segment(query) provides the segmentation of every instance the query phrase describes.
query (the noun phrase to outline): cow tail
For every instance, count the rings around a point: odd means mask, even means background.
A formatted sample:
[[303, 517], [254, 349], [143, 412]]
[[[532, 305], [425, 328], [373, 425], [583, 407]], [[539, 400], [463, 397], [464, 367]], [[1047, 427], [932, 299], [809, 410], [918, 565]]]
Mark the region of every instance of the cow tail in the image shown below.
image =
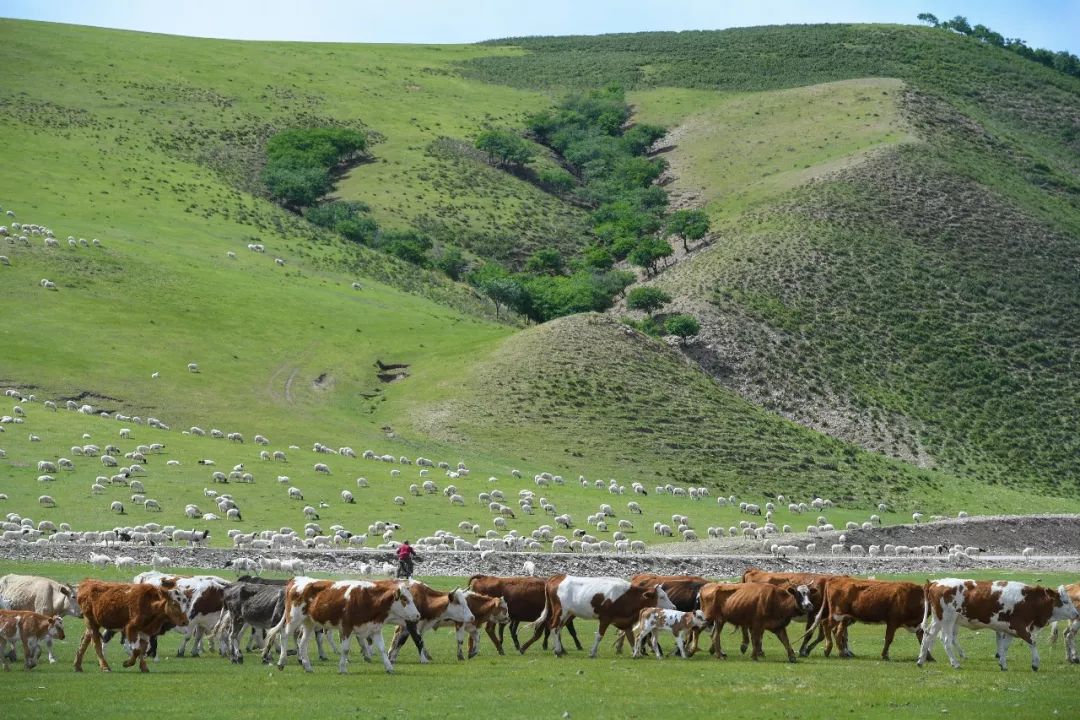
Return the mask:
[[544, 624], [548, 617], [552, 613], [550, 599], [546, 585], [544, 594], [545, 600], [544, 608], [538, 619], [532, 623], [533, 631], [538, 631], [544, 627]]
[[287, 607], [285, 612], [283, 613], [280, 621], [266, 632], [262, 653], [265, 658], [271, 651], [273, 642], [284, 629], [287, 619]]
[[826, 584], [822, 600], [822, 605], [811, 626], [806, 631], [799, 642], [805, 642], [816, 630], [820, 625], [825, 617], [829, 616], [829, 597]]
[[923, 588], [923, 597], [924, 613], [921, 625], [919, 626], [925, 631], [927, 631], [930, 612], [930, 581], [925, 581]]

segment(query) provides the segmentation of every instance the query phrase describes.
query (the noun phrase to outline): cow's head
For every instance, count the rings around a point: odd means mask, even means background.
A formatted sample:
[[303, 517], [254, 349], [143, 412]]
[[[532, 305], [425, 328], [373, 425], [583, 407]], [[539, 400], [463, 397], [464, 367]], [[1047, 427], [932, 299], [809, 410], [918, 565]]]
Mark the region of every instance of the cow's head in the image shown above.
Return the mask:
[[708, 621], [705, 616], [703, 610], [698, 609], [689, 614], [691, 627], [702, 628], [708, 626]]
[[65, 640], [63, 617], [56, 615], [48, 619], [48, 635], [60, 640]]
[[415, 622], [419, 620], [421, 616], [419, 611], [414, 601], [412, 593], [406, 584], [402, 583], [397, 588], [391, 608], [390, 615], [401, 619], [406, 622]]
[[182, 627], [188, 625], [188, 617], [184, 610], [184, 599], [183, 594], [179, 589], [175, 588], [168, 590], [162, 590], [162, 607], [160, 608], [168, 618], [169, 622], [178, 627]]
[[800, 611], [804, 613], [808, 613], [812, 611], [814, 606], [810, 596], [811, 592], [810, 588], [806, 585], [800, 585], [796, 586], [788, 586], [787, 592], [793, 596]]
[[454, 622], [469, 623], [473, 622], [475, 618], [468, 605], [466, 593], [462, 588], [456, 588], [449, 593], [449, 601], [446, 612], [446, 617]]
[[77, 588], [69, 583], [61, 586], [60, 591], [67, 599], [68, 606], [66, 612], [76, 617], [82, 617], [82, 611], [77, 599]]
[[656, 601], [655, 606], [661, 608], [674, 610], [676, 608], [673, 602], [672, 602], [661, 584], [656, 586], [655, 591]]
[[1064, 585], [1060, 585], [1057, 589], [1057, 605], [1054, 609], [1052, 619], [1057, 620], [1075, 620], [1080, 619], [1080, 612], [1071, 599]]
[[500, 623], [498, 624], [510, 622], [510, 618], [507, 601], [503, 596], [496, 599], [496, 609], [489, 617], [489, 622]]

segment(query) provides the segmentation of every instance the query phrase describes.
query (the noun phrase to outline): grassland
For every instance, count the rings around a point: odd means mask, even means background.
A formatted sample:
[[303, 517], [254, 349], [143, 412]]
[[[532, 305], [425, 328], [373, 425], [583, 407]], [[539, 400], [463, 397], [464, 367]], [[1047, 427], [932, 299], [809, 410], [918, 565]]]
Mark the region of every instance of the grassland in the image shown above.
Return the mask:
[[[678, 707], [685, 717], [713, 716], [718, 710], [733, 718], [797, 712], [805, 718], [831, 718], [852, 712], [862, 717], [916, 718], [944, 714], [966, 717], [990, 711], [1021, 717], [1067, 716], [1077, 701], [1072, 667], [1065, 663], [1061, 646], [1051, 649], [1043, 637], [1041, 671], [1028, 670], [1028, 651], [1017, 642], [1010, 650], [1010, 670], [1003, 674], [995, 664], [992, 633], [961, 631], [960, 640], [968, 655], [961, 670], [953, 671], [944, 661], [916, 668], [917, 644], [907, 632], [897, 636], [890, 663], [876, 658], [884, 634], [880, 626], [853, 625], [850, 635], [858, 657], [848, 660], [821, 657], [820, 651], [792, 666], [784, 661], [780, 645], [771, 635], [764, 640], [766, 660], [755, 663], [733, 651], [723, 663], [701, 654], [688, 661], [620, 658], [605, 641], [597, 660], [575, 651], [558, 660], [536, 646], [526, 655], [496, 656], [485, 637], [479, 657], [467, 662], [454, 661], [452, 634], [440, 630], [427, 638], [436, 662], [420, 666], [412, 647], [404, 648], [393, 675], [386, 675], [380, 666], [363, 663], [354, 649], [349, 678], [337, 676], [335, 659], [314, 662], [315, 672], [307, 676], [293, 661], [281, 672], [261, 666], [251, 655], [241, 667], [215, 657], [175, 658], [178, 635], [167, 636], [160, 645], [162, 658], [144, 678], [119, 668], [120, 651], [111, 646], [108, 656], [116, 669], [110, 676], [99, 673], [89, 653], [83, 675], [73, 673], [70, 666], [81, 632], [81, 622], [71, 617], [65, 622], [69, 640], [58, 644], [58, 664], [0, 674], [6, 709], [14, 717], [144, 717], [150, 707], [156, 717], [188, 717], [193, 712], [217, 716], [344, 712], [376, 717], [433, 717], [481, 716], [602, 718], [653, 717], [658, 707]], [[0, 572], [44, 572], [59, 579], [78, 580], [90, 573], [88, 567], [7, 563], [0, 564]], [[432, 585], [447, 589], [465, 579], [431, 578]], [[1070, 578], [1018, 576], [1014, 579], [1058, 583]], [[583, 622], [580, 636], [587, 638], [595, 625]], [[724, 635], [729, 651], [736, 638]]]

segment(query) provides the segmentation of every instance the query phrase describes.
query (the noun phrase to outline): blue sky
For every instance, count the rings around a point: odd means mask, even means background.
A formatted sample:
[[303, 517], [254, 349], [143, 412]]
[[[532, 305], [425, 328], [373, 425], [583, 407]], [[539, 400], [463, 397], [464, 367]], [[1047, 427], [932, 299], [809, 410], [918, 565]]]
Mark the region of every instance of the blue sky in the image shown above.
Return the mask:
[[1009, 37], [1021, 37], [1030, 45], [1080, 54], [1080, 0], [1011, 1], [867, 0], [762, 0], [735, 2], [720, 0], [546, 0], [514, 3], [510, 0], [262, 0], [172, 0], [0, 0], [0, 17], [14, 17], [195, 36], [242, 39], [353, 42], [461, 43], [506, 36], [586, 34], [654, 30], [712, 29], [769, 24], [828, 22], [882, 22], [915, 23], [918, 12], [929, 11], [943, 19], [959, 14], [967, 16], [972, 23], [981, 22]]

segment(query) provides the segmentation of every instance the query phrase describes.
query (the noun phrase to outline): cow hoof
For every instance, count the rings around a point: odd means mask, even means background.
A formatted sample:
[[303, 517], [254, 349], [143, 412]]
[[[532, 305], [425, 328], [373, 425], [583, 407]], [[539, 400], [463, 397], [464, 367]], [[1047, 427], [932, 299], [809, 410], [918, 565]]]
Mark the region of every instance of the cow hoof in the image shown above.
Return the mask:
[[74, 669], [75, 672], [79, 672], [79, 673], [83, 672], [83, 670], [81, 666], [75, 666]]
[[1032, 665], [1032, 670], [1036, 672], [1039, 670], [1039, 666], [1037, 665]]
[[796, 656], [792, 655], [793, 656], [789, 656], [789, 662], [792, 663], [797, 663], [797, 661], [798, 661]]
[[51, 658], [50, 656], [49, 661], [50, 665], [53, 664], [54, 664], [58, 661], [54, 658]]
[[184, 657], [185, 653], [184, 650], [181, 649], [177, 651], [177, 657]]
[[809, 656], [809, 651], [800, 649], [799, 653], [799, 657], [803, 657], [804, 658]]

